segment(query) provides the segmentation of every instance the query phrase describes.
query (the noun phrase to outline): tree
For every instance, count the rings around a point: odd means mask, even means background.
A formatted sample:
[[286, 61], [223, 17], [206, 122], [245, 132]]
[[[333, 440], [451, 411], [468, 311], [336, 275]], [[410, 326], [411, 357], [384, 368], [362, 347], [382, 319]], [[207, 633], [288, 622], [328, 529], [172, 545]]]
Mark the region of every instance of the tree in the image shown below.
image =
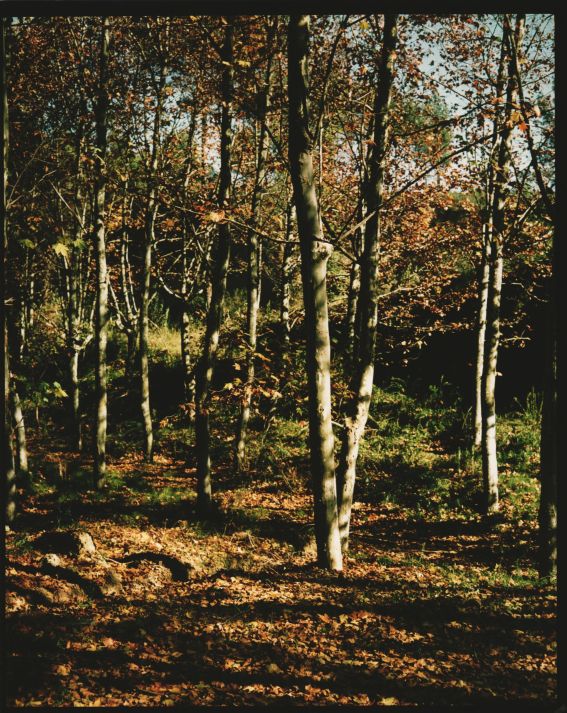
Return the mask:
[[221, 96], [221, 126], [220, 171], [218, 194], [218, 232], [212, 260], [212, 292], [207, 314], [203, 349], [197, 370], [195, 428], [195, 442], [197, 453], [197, 501], [199, 510], [204, 514], [210, 510], [212, 503], [209, 417], [210, 389], [219, 340], [230, 255], [230, 230], [228, 222], [222, 218], [230, 197], [231, 177], [232, 109], [234, 61], [233, 48], [234, 27], [231, 21], [224, 20], [224, 38], [220, 54], [222, 65]]
[[110, 35], [109, 17], [104, 17], [101, 24], [98, 97], [95, 111], [96, 133], [95, 170], [95, 215], [96, 295], [95, 328], [96, 365], [94, 444], [94, 488], [101, 489], [105, 486], [106, 470], [107, 400], [107, 374], [106, 359], [108, 316], [108, 284], [106, 254], [106, 228], [105, 223], [106, 211], [105, 206], [106, 188], [107, 116], [109, 99], [107, 85], [107, 79]]
[[374, 103], [374, 131], [369, 171], [364, 193], [368, 219], [365, 224], [360, 273], [358, 331], [350, 390], [353, 395], [347, 407], [337, 477], [339, 525], [343, 552], [347, 550], [350, 520], [356, 474], [356, 464], [359, 447], [368, 416], [373, 391], [379, 291], [378, 277], [381, 224], [381, 211], [386, 155], [390, 122], [389, 113], [394, 75], [394, 61], [396, 54], [397, 28], [397, 15], [385, 14], [384, 19], [383, 44]]
[[[494, 179], [494, 188], [491, 207], [492, 217], [491, 245], [488, 258], [489, 262], [489, 269], [487, 303], [487, 314], [482, 382], [483, 398], [483, 416], [482, 450], [484, 497], [484, 507], [486, 514], [492, 514], [499, 510], [495, 388], [496, 384], [498, 352], [500, 337], [500, 312], [503, 266], [503, 255], [506, 224], [506, 206], [509, 196], [509, 178], [513, 125], [512, 112], [517, 100], [516, 83], [513, 72], [512, 60], [508, 50], [506, 103], [501, 140], [497, 152]], [[520, 46], [524, 28], [523, 17], [518, 15], [515, 31], [516, 46]], [[509, 49], [511, 32], [509, 18], [505, 15], [504, 24], [504, 39]]]
[[306, 365], [309, 395], [309, 432], [310, 466], [313, 490], [318, 565], [334, 570], [342, 570], [342, 557], [339, 532], [331, 407], [331, 383], [330, 366], [331, 358], [326, 281], [327, 264], [332, 252], [332, 246], [323, 237], [313, 173], [312, 142], [309, 126], [309, 89], [307, 67], [310, 32], [308, 15], [292, 15], [288, 27], [289, 156], [290, 170], [293, 187], [300, 244], [301, 264], [307, 340], [306, 347]]
[[2, 436], [2, 466], [4, 470], [4, 511], [6, 523], [10, 523], [14, 520], [16, 513], [16, 475], [11, 440], [12, 426], [10, 420], [11, 411], [9, 402], [10, 384], [8, 348], [8, 340], [4, 283], [4, 276], [6, 271], [5, 258], [7, 247], [7, 201], [9, 138], [8, 98], [6, 75], [6, 38], [9, 19], [2, 16], [2, 30], [0, 54], [0, 84], [2, 111], [2, 181], [1, 185], [2, 195], [0, 207], [1, 212], [2, 238], [2, 328], [4, 345], [3, 370], [4, 397], [3, 401]]
[[[169, 29], [168, 19], [163, 24], [157, 19], [155, 49], [158, 68], [156, 73], [152, 73], [152, 82], [156, 98], [152, 134], [151, 154], [149, 163], [145, 215], [144, 241], [139, 316], [139, 344], [141, 412], [144, 431], [144, 452], [146, 458], [150, 463], [153, 459], [153, 433], [150, 403], [150, 394], [148, 348], [150, 284], [152, 260], [152, 249], [155, 238], [155, 223], [158, 204], [157, 200], [160, 130], [165, 81], [167, 72], [166, 58]], [[152, 28], [148, 23], [148, 32]]]
[[[247, 356], [246, 381], [241, 401], [241, 406], [236, 443], [236, 462], [238, 470], [242, 471], [244, 467], [247, 429], [249, 420], [254, 374], [255, 353], [257, 344], [257, 326], [260, 303], [261, 247], [256, 229], [260, 212], [260, 203], [265, 180], [268, 148], [267, 122], [273, 71], [272, 53], [268, 56], [264, 82], [260, 92], [258, 119], [260, 125], [257, 152], [256, 168], [251, 203], [251, 214], [248, 233], [248, 282], [247, 315]], [[266, 33], [266, 45], [269, 49], [273, 45], [277, 28], [277, 17], [272, 19]]]

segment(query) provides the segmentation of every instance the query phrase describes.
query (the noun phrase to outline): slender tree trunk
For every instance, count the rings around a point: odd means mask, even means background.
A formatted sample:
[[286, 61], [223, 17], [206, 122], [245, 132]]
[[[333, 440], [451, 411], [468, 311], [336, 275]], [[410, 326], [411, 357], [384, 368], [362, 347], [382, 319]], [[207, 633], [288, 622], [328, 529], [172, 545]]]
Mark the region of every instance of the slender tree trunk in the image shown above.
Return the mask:
[[557, 469], [558, 463], [557, 440], [557, 339], [556, 328], [558, 321], [555, 313], [556, 307], [553, 293], [549, 297], [546, 339], [546, 357], [544, 391], [541, 430], [541, 469], [541, 486], [538, 518], [539, 524], [539, 558], [538, 567], [540, 576], [546, 577], [556, 573], [557, 569]]
[[122, 223], [120, 235], [120, 273], [121, 291], [123, 298], [125, 315], [124, 324], [127, 341], [127, 350], [125, 366], [125, 376], [128, 381], [132, 379], [135, 372], [138, 355], [137, 346], [139, 336], [137, 330], [137, 324], [135, 298], [132, 288], [130, 274], [128, 228], [127, 224], [128, 202], [127, 192], [129, 183], [125, 180], [123, 188], [122, 217]]
[[[197, 459], [197, 507], [201, 513], [206, 514], [212, 506], [209, 417], [210, 389], [219, 341], [230, 254], [230, 230], [227, 222], [220, 222], [213, 259], [210, 305], [208, 309], [203, 350], [197, 371], [195, 428]], [[221, 160], [218, 202], [221, 210], [225, 207], [230, 196], [231, 176], [232, 115], [233, 77], [233, 42], [234, 28], [230, 22], [225, 27], [224, 40], [222, 50], [222, 71]]]
[[[236, 447], [236, 464], [238, 472], [245, 468], [246, 435], [249, 421], [255, 370], [255, 355], [257, 343], [257, 325], [260, 302], [261, 258], [261, 247], [258, 235], [254, 229], [258, 221], [261, 198], [265, 177], [268, 152], [267, 117], [272, 79], [272, 55], [268, 59], [259, 117], [260, 128], [257, 165], [252, 197], [250, 228], [248, 232], [248, 293], [247, 316], [247, 357], [246, 378], [237, 432]], [[273, 45], [277, 19], [268, 27], [267, 46]]]
[[26, 436], [24, 417], [19, 396], [15, 382], [12, 379], [11, 388], [12, 411], [16, 440], [16, 464], [18, 473], [24, 477], [28, 477], [28, 464]]
[[152, 148], [152, 153], [150, 163], [149, 190], [147, 199], [144, 241], [144, 253], [142, 267], [142, 287], [140, 299], [139, 320], [139, 343], [141, 412], [144, 431], [144, 451], [147, 462], [153, 462], [153, 432], [150, 401], [149, 364], [148, 336], [149, 332], [149, 310], [152, 250], [154, 240], [155, 220], [157, 211], [158, 151], [160, 126], [161, 122], [162, 94], [165, 81], [165, 68], [162, 64], [160, 71], [156, 109], [154, 117]]
[[[25, 296], [19, 293], [17, 300], [17, 305], [15, 337], [16, 344], [15, 355], [16, 360], [19, 364], [23, 356], [25, 349], [27, 337], [25, 306]], [[24, 282], [24, 289], [26, 289]]]
[[[187, 402], [193, 402], [195, 391], [195, 377], [191, 357], [191, 335], [190, 306], [191, 281], [190, 270], [191, 262], [188, 258], [190, 219], [185, 213], [182, 218], [181, 287], [182, 313], [180, 334], [184, 384], [184, 395]], [[185, 175], [183, 185], [183, 206], [187, 205], [190, 175], [194, 164], [194, 138], [196, 129], [198, 109], [194, 104], [188, 138], [188, 151], [185, 166]]]
[[299, 233], [307, 341], [306, 348], [309, 395], [309, 427], [310, 465], [313, 487], [315, 529], [318, 565], [334, 570], [342, 570], [342, 558], [339, 535], [331, 405], [331, 386], [330, 367], [331, 359], [326, 282], [327, 263], [332, 251], [331, 245], [323, 239], [313, 171], [312, 142], [309, 132], [307, 60], [310, 38], [309, 15], [291, 15], [288, 28], [289, 155], [290, 169], [293, 186]]
[[2, 26], [0, 56], [0, 67], [2, 126], [2, 179], [1, 183], [2, 199], [0, 204], [2, 233], [2, 270], [0, 271], [2, 308], [2, 329], [4, 344], [3, 373], [4, 393], [2, 426], [3, 430], [1, 447], [2, 451], [2, 467], [4, 471], [4, 511], [5, 521], [7, 525], [13, 522], [16, 514], [16, 476], [11, 439], [11, 432], [9, 394], [9, 368], [7, 322], [6, 318], [5, 285], [7, 241], [7, 192], [9, 145], [9, 127], [6, 70], [6, 32], [7, 26], [10, 21], [8, 17], [1, 17]]
[[140, 299], [139, 320], [139, 342], [138, 353], [140, 365], [140, 405], [144, 434], [144, 452], [147, 462], [153, 462], [153, 434], [150, 403], [149, 366], [149, 350], [148, 346], [149, 324], [149, 304], [150, 294], [151, 256], [153, 240], [153, 228], [157, 206], [153, 187], [151, 190], [146, 221], [146, 230], [144, 248], [142, 279], [142, 287]]
[[72, 425], [73, 445], [75, 449], [80, 451], [82, 448], [82, 434], [80, 412], [80, 398], [79, 375], [79, 351], [74, 349], [71, 355], [69, 368], [70, 374], [70, 380], [71, 392], [70, 396]]
[[281, 272], [281, 290], [280, 313], [280, 330], [283, 344], [287, 346], [290, 341], [290, 306], [291, 284], [293, 265], [293, 244], [291, 241], [291, 237], [293, 230], [293, 223], [296, 219], [295, 212], [295, 207], [292, 199], [288, 204], [286, 212], [286, 241], [284, 245]]
[[17, 505], [16, 471], [14, 461], [14, 455], [12, 447], [12, 426], [10, 420], [10, 407], [9, 398], [10, 388], [8, 346], [8, 338], [7, 331], [4, 324], [4, 390], [5, 394], [4, 401], [3, 435], [3, 454], [2, 463], [4, 471], [5, 494], [4, 499], [4, 504], [5, 520], [7, 524], [13, 523], [16, 515]]
[[107, 384], [106, 361], [108, 309], [108, 285], [106, 255], [105, 214], [106, 175], [107, 123], [108, 95], [107, 85], [108, 63], [108, 51], [110, 35], [109, 18], [105, 17], [102, 21], [99, 88], [95, 114], [96, 127], [95, 176], [95, 217], [96, 289], [95, 327], [96, 370], [95, 385], [95, 414], [94, 483], [95, 489], [101, 489], [105, 486], [106, 472], [107, 399]]
[[482, 444], [483, 381], [486, 335], [486, 327], [490, 273], [490, 263], [494, 229], [493, 224], [493, 215], [495, 180], [495, 165], [501, 141], [501, 102], [504, 98], [505, 82], [506, 44], [504, 36], [501, 45], [501, 51], [496, 84], [496, 99], [495, 114], [492, 131], [492, 140], [487, 170], [486, 189], [486, 214], [483, 225], [482, 252], [479, 286], [479, 306], [477, 322], [477, 340], [475, 374], [474, 438], [474, 448], [480, 448]]
[[361, 262], [360, 279], [360, 331], [351, 388], [354, 395], [347, 408], [337, 475], [337, 486], [339, 498], [339, 525], [343, 554], [347, 550], [359, 447], [368, 416], [373, 391], [375, 350], [378, 318], [378, 282], [381, 218], [380, 211], [382, 200], [386, 153], [388, 144], [389, 124], [389, 113], [394, 75], [394, 63], [397, 38], [397, 15], [386, 14], [384, 22], [384, 38], [379, 73], [378, 89], [375, 96], [373, 149], [370, 155], [370, 175], [365, 189], [367, 210], [375, 215], [365, 223], [364, 246]]
[[190, 314], [189, 316], [188, 306], [184, 304], [182, 310], [181, 335], [181, 351], [183, 368], [185, 400], [189, 402], [193, 400], [195, 387], [194, 382], [190, 347], [191, 329]]
[[[75, 245], [72, 249], [69, 264], [69, 290], [67, 308], [68, 338], [69, 372], [71, 419], [72, 440], [74, 448], [80, 451], [82, 447], [82, 439], [80, 413], [79, 366], [80, 341], [79, 336], [79, 281], [80, 259], [80, 249], [77, 243], [82, 236], [82, 227], [76, 215], [74, 219], [75, 224], [74, 235]], [[80, 159], [82, 136], [82, 132], [79, 128], [76, 144], [76, 159], [75, 176], [76, 180], [75, 199], [75, 210], [79, 211], [80, 193]]]
[[345, 317], [344, 332], [344, 339], [345, 351], [349, 365], [351, 364], [355, 353], [356, 331], [356, 318], [358, 311], [358, 306], [360, 291], [360, 262], [353, 262], [350, 269], [349, 284], [347, 298], [347, 309]]
[[[495, 393], [498, 352], [500, 337], [500, 311], [503, 265], [503, 244], [505, 225], [505, 210], [509, 193], [509, 178], [512, 130], [511, 112], [516, 100], [515, 81], [513, 75], [513, 69], [509, 60], [507, 70], [507, 88], [506, 107], [501, 142], [498, 148], [498, 156], [494, 179], [493, 219], [493, 236], [489, 264], [490, 268], [487, 305], [486, 338], [482, 386], [484, 398], [483, 407], [482, 457], [483, 465], [484, 509], [487, 515], [497, 512], [499, 508], [496, 424], [496, 404]], [[507, 15], [505, 17], [504, 41], [508, 41], [505, 34], [511, 32]], [[524, 24], [517, 22], [516, 33], [520, 42]]]
[[484, 362], [484, 352], [485, 346], [489, 280], [490, 276], [490, 257], [491, 239], [487, 232], [489, 226], [485, 226], [482, 248], [481, 276], [479, 294], [479, 305], [477, 327], [477, 340], [475, 374], [475, 395], [474, 418], [474, 448], [480, 448], [482, 441], [482, 382]]

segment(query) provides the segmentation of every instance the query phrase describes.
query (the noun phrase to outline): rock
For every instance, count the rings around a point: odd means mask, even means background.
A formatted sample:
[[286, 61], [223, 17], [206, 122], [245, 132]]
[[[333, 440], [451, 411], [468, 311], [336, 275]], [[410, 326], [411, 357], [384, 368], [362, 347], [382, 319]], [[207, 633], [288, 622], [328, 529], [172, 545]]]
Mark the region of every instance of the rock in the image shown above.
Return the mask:
[[49, 590], [43, 587], [39, 586], [34, 589], [31, 593], [33, 600], [37, 603], [46, 605], [53, 604], [55, 600], [53, 593]]
[[82, 531], [76, 533], [77, 538], [79, 545], [79, 554], [85, 553], [89, 554], [93, 554], [97, 551], [93, 540], [90, 534], [86, 532]]
[[302, 548], [301, 552], [304, 556], [309, 557], [317, 557], [317, 550], [316, 541], [314, 537], [308, 540]]
[[62, 563], [60, 558], [57, 554], [53, 553], [48, 553], [41, 559], [41, 568], [45, 570], [51, 567], [60, 567]]
[[123, 594], [124, 590], [122, 584], [122, 579], [120, 575], [109, 568], [104, 575], [104, 582], [101, 588], [105, 595], [112, 594]]
[[87, 555], [93, 554], [97, 551], [94, 542], [90, 534], [84, 531], [54, 531], [44, 533], [35, 539], [35, 545], [40, 551], [51, 554], [56, 553], [60, 554]]

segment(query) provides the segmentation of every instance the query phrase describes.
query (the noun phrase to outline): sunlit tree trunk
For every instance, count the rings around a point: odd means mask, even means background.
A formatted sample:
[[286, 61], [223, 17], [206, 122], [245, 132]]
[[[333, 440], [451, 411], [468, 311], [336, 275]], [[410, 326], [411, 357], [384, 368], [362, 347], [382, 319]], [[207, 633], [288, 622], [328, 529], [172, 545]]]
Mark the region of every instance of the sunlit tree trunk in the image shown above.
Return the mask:
[[123, 305], [123, 318], [120, 323], [126, 334], [127, 344], [127, 350], [125, 364], [125, 375], [128, 380], [132, 379], [136, 369], [139, 337], [137, 328], [138, 324], [136, 300], [132, 284], [129, 256], [129, 240], [128, 221], [131, 214], [131, 203], [128, 198], [128, 180], [124, 180], [121, 214], [120, 247], [120, 282]]
[[379, 78], [374, 107], [374, 133], [370, 164], [369, 178], [365, 189], [367, 210], [374, 215], [365, 223], [363, 254], [361, 258], [360, 281], [360, 332], [358, 336], [358, 346], [351, 383], [352, 399], [347, 407], [337, 474], [337, 485], [339, 501], [339, 526], [343, 553], [347, 550], [359, 447], [368, 416], [373, 391], [375, 351], [378, 316], [378, 278], [381, 223], [380, 211], [382, 200], [386, 153], [388, 144], [390, 106], [394, 73], [395, 50], [397, 38], [397, 15], [386, 14], [384, 21], [384, 37], [379, 72]]
[[106, 179], [107, 121], [108, 97], [107, 85], [109, 41], [110, 37], [109, 18], [105, 17], [102, 22], [100, 53], [99, 86], [95, 114], [96, 130], [95, 169], [95, 231], [96, 279], [95, 333], [96, 364], [95, 373], [94, 484], [96, 489], [104, 488], [106, 476], [107, 395], [107, 375], [106, 360], [108, 309], [108, 287], [106, 253], [105, 212]]
[[490, 279], [490, 260], [493, 237], [493, 218], [495, 163], [499, 153], [499, 148], [501, 141], [501, 100], [503, 100], [505, 78], [506, 42], [503, 36], [496, 86], [496, 96], [495, 114], [492, 131], [492, 140], [487, 168], [485, 195], [485, 217], [483, 222], [482, 245], [479, 287], [479, 304], [477, 320], [477, 334], [475, 376], [475, 398], [473, 419], [474, 423], [474, 448], [480, 448], [482, 441], [483, 372], [484, 366], [489, 283]]
[[474, 426], [474, 448], [480, 448], [482, 441], [482, 391], [486, 329], [489, 277], [490, 279], [490, 251], [491, 243], [489, 235], [487, 234], [488, 226], [485, 226], [483, 233], [482, 253], [480, 274], [479, 301], [479, 306], [477, 320], [477, 337], [475, 371], [475, 385]]
[[28, 477], [28, 462], [25, 423], [21, 403], [16, 384], [12, 377], [10, 387], [10, 392], [13, 420], [16, 439], [16, 465], [18, 473], [24, 477]]
[[[213, 254], [210, 304], [208, 308], [203, 349], [197, 372], [196, 396], [195, 431], [197, 458], [197, 506], [200, 512], [205, 514], [210, 510], [212, 503], [209, 418], [210, 390], [220, 335], [230, 253], [230, 232], [228, 223], [221, 220], [218, 227], [217, 239]], [[231, 182], [231, 166], [233, 73], [233, 25], [229, 22], [225, 27], [224, 38], [221, 57], [222, 63], [222, 72], [221, 159], [218, 201], [220, 211], [224, 209], [229, 199]]]
[[[497, 512], [499, 508], [495, 388], [496, 384], [498, 352], [500, 337], [500, 309], [502, 284], [505, 219], [505, 211], [509, 193], [509, 174], [511, 157], [512, 129], [512, 110], [516, 100], [515, 82], [512, 69], [511, 62], [508, 62], [507, 75], [506, 109], [504, 115], [504, 126], [499, 147], [494, 179], [494, 194], [492, 210], [493, 237], [490, 253], [489, 265], [490, 269], [488, 289], [486, 335], [482, 384], [483, 388], [483, 422], [482, 447], [484, 502], [484, 510], [487, 515]], [[523, 22], [519, 19], [516, 25], [517, 46], [519, 46], [523, 31]], [[511, 32], [508, 18], [506, 15], [504, 34]]]
[[[343, 329], [344, 352], [347, 358], [346, 361], [349, 369], [352, 363], [356, 350], [356, 337], [357, 333], [356, 326], [356, 322], [359, 304], [360, 286], [360, 262], [356, 261], [351, 264], [347, 297], [347, 309]], [[362, 215], [360, 215], [358, 220], [362, 220]], [[361, 252], [357, 251], [357, 257]], [[361, 242], [359, 238], [358, 242]]]
[[284, 345], [289, 345], [290, 339], [290, 308], [291, 282], [293, 271], [293, 245], [291, 238], [296, 217], [295, 207], [292, 199], [288, 203], [286, 210], [286, 232], [285, 230], [286, 241], [284, 244], [281, 271], [280, 317], [280, 329], [282, 341]]
[[309, 400], [309, 427], [310, 465], [313, 488], [315, 528], [318, 565], [333, 570], [342, 570], [342, 556], [339, 536], [331, 403], [331, 379], [330, 372], [331, 354], [326, 283], [327, 263], [332, 251], [331, 245], [323, 239], [319, 210], [313, 173], [312, 144], [309, 131], [307, 58], [310, 38], [309, 15], [294, 15], [290, 17], [288, 31], [289, 154], [290, 169], [293, 186], [299, 234], [307, 342], [306, 347]]
[[[190, 219], [185, 212], [182, 218], [181, 277], [181, 288], [180, 292], [182, 313], [180, 333], [181, 343], [181, 353], [183, 369], [184, 391], [185, 400], [189, 402], [193, 401], [195, 389], [195, 376], [191, 356], [191, 338], [190, 297], [191, 290], [190, 279], [189, 241]], [[192, 107], [192, 115], [187, 144], [187, 155], [185, 165], [185, 175], [183, 185], [183, 205], [187, 205], [188, 197], [189, 181], [193, 165], [194, 139], [198, 113], [197, 105]]]
[[[247, 352], [246, 381], [242, 398], [236, 443], [236, 465], [238, 470], [243, 471], [245, 464], [246, 437], [249, 420], [255, 371], [255, 355], [257, 343], [257, 326], [260, 301], [261, 259], [261, 247], [258, 234], [254, 230], [258, 222], [268, 153], [268, 138], [266, 125], [272, 79], [272, 55], [267, 58], [267, 66], [258, 119], [260, 123], [256, 171], [252, 195], [251, 218], [249, 222], [248, 241], [248, 291], [247, 314]], [[267, 46], [270, 47], [273, 43], [277, 26], [276, 21], [272, 20], [267, 32]]]
[[149, 333], [149, 310], [152, 255], [157, 208], [158, 178], [158, 158], [163, 88], [165, 81], [165, 69], [162, 63], [158, 82], [152, 141], [152, 151], [150, 160], [144, 236], [144, 249], [142, 267], [142, 286], [140, 298], [139, 319], [139, 350], [140, 372], [140, 404], [144, 434], [144, 452], [147, 461], [151, 462], [153, 458], [153, 432], [150, 402], [149, 361], [148, 337]]
[[68, 367], [70, 392], [69, 396], [71, 411], [71, 427], [73, 447], [79, 451], [82, 447], [82, 440], [80, 412], [79, 363], [79, 357], [81, 349], [79, 330], [80, 321], [79, 314], [79, 275], [81, 250], [79, 244], [82, 237], [82, 228], [78, 213], [80, 209], [81, 196], [80, 183], [81, 146], [82, 142], [82, 126], [80, 122], [76, 140], [75, 177], [75, 198], [74, 203], [75, 213], [73, 217], [74, 225], [74, 244], [71, 250], [68, 270], [69, 274], [69, 291], [67, 305], [67, 349], [69, 361]]

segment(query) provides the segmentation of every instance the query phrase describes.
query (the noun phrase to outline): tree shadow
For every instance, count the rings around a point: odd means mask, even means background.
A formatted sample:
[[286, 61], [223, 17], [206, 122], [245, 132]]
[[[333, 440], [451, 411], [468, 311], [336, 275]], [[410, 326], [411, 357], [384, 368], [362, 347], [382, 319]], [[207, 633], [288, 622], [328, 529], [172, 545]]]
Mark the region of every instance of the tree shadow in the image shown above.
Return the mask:
[[[257, 601], [246, 605], [218, 602], [207, 607], [208, 628], [182, 625], [179, 621], [181, 611], [185, 621], [200, 622], [203, 612], [199, 593], [179, 594], [175, 602], [164, 600], [151, 604], [140, 599], [129, 602], [130, 610], [138, 613], [120, 620], [103, 615], [90, 635], [99, 643], [110, 637], [116, 648], [65, 652], [61, 642], [70, 636], [80, 641], [88, 620], [77, 621], [70, 615], [54, 615], [41, 612], [20, 616], [18, 622], [9, 622], [9, 627], [18, 626], [17, 637], [13, 639], [15, 655], [9, 659], [10, 693], [42, 691], [46, 687], [62, 684], [53, 672], [56, 662], [72, 660], [73, 670], [86, 672], [99, 694], [112, 689], [126, 692], [150, 686], [155, 682], [165, 687], [180, 684], [206, 685], [214, 687], [219, 703], [229, 703], [231, 691], [262, 685], [303, 690], [315, 683], [331, 692], [344, 695], [365, 693], [373, 698], [394, 696], [405, 703], [467, 705], [489, 704], [510, 705], [510, 690], [528, 703], [531, 690], [543, 690], [547, 677], [543, 671], [528, 672], [513, 667], [507, 671], [505, 683], [484, 655], [493, 646], [504, 645], [518, 653], [535, 650], [525, 642], [525, 631], [545, 632], [541, 619], [537, 629], [530, 630], [527, 619], [501, 617], [477, 622], [479, 629], [461, 628], [448, 635], [444, 629], [455, 621], [469, 622], [457, 602], [444, 602], [433, 608], [430, 601], [410, 601], [369, 605], [365, 608], [375, 618], [350, 630], [357, 609], [347, 588], [340, 604], [302, 600], [294, 602]], [[277, 638], [256, 639], [227, 637], [222, 622], [302, 622], [308, 615], [326, 638], [330, 627], [319, 622], [322, 615], [337, 623], [346, 617], [346, 624], [335, 631], [335, 650], [338, 645], [344, 656], [329, 655], [323, 643], [312, 656], [306, 656], [305, 647], [296, 647], [292, 638], [288, 647]], [[451, 654], [476, 654], [460, 661], [458, 670], [433, 675], [410, 670], [416, 660], [452, 661]], [[146, 657], [143, 683], [129, 668], [140, 661], [129, 644], [150, 644], [152, 659]], [[384, 617], [395, 617], [397, 631], [401, 627], [414, 635], [436, 633], [433, 637], [401, 642]], [[285, 701], [287, 697], [266, 693], [257, 696], [261, 703]], [[372, 664], [364, 665], [349, 660], [365, 652]], [[229, 661], [252, 662], [244, 671], [230, 665]], [[546, 711], [548, 705], [542, 702], [533, 710]], [[395, 668], [405, 662], [405, 669]], [[179, 622], [173, 631], [170, 624]]]

